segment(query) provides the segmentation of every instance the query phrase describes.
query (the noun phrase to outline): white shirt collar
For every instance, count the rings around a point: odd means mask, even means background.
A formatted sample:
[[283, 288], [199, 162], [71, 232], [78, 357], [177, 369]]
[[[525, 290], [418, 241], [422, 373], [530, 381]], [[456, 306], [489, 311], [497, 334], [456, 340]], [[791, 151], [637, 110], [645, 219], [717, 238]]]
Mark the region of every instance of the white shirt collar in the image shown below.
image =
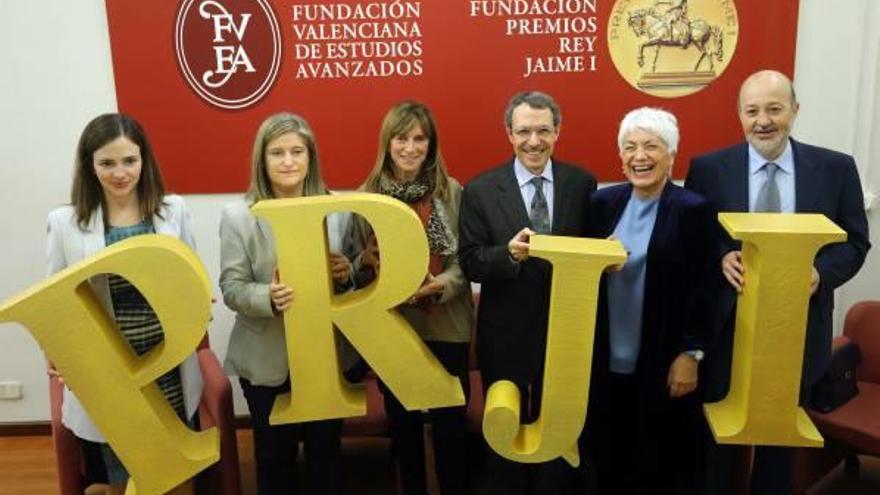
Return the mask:
[[[530, 172], [521, 162], [517, 157], [514, 162], [514, 170], [517, 181], [520, 188], [524, 187], [535, 175]], [[551, 183], [553, 182], [552, 159], [549, 159], [543, 171], [540, 175], [542, 177], [547, 181]]]
[[[794, 174], [794, 165], [792, 145], [790, 140], [787, 140], [786, 146], [781, 155], [771, 162], [777, 165], [779, 169], [789, 174]], [[749, 160], [749, 175], [755, 175], [768, 161], [756, 150], [752, 144], [749, 144], [748, 152]]]

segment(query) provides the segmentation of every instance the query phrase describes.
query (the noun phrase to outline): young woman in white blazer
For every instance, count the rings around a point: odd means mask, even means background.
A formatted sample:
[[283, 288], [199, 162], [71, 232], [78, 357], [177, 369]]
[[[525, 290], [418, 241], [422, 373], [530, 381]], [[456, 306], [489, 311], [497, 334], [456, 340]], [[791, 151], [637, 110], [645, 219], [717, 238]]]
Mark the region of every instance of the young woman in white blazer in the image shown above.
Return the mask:
[[[304, 444], [309, 493], [339, 494], [342, 490], [340, 439], [341, 420], [313, 421], [299, 424], [269, 425], [269, 415], [276, 397], [291, 390], [282, 312], [289, 308], [295, 296], [294, 289], [279, 282], [273, 233], [269, 223], [251, 214], [251, 207], [260, 200], [328, 194], [320, 173], [317, 149], [313, 131], [302, 117], [288, 113], [280, 113], [268, 117], [257, 131], [252, 154], [250, 187], [244, 198], [223, 207], [220, 226], [221, 254], [220, 286], [226, 305], [236, 313], [225, 363], [227, 371], [238, 376], [251, 414], [258, 493], [264, 495], [295, 493], [294, 473], [299, 442]], [[350, 262], [342, 253], [342, 241], [350, 220], [350, 214], [331, 214], [326, 221], [330, 255], [329, 264], [337, 290], [344, 290], [352, 285]], [[296, 393], [295, 378], [292, 393]]]
[[[48, 217], [47, 273], [51, 275], [96, 253], [108, 245], [135, 235], [154, 233], [174, 236], [195, 249], [191, 223], [182, 197], [165, 194], [161, 173], [143, 129], [133, 118], [113, 112], [96, 117], [84, 129], [77, 147], [70, 204], [53, 210]], [[110, 274], [89, 279], [91, 287], [135, 353], [142, 356], [165, 338], [160, 323], [143, 295], [122, 277]], [[123, 493], [129, 475], [72, 392], [65, 386], [63, 398], [62, 421], [83, 443], [88, 472], [99, 478], [105, 477], [110, 486], [106, 493]], [[177, 368], [157, 380], [163, 394], [184, 422], [194, 424], [202, 389], [202, 381], [197, 359], [194, 353]], [[50, 374], [56, 373], [50, 363]]]

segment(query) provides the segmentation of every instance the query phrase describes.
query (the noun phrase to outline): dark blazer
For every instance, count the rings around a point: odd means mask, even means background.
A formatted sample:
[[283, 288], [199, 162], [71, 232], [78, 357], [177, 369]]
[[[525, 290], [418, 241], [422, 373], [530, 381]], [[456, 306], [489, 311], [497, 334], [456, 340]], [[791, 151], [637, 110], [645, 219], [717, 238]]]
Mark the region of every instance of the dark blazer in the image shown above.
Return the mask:
[[[704, 348], [708, 319], [705, 286], [708, 282], [714, 240], [707, 226], [714, 222], [715, 215], [706, 201], [700, 196], [669, 182], [661, 193], [655, 222], [648, 247], [643, 301], [641, 346], [635, 375], [649, 404], [657, 404], [667, 397], [666, 384], [669, 367], [678, 354], [684, 351]], [[591, 214], [595, 237], [604, 238], [612, 234], [631, 196], [633, 186], [627, 183], [601, 189], [591, 197]], [[608, 302], [604, 276], [598, 309], [595, 354], [597, 379], [608, 372]]]
[[[510, 260], [507, 244], [521, 229], [531, 226], [511, 161], [474, 178], [464, 189], [460, 215], [459, 263], [469, 280], [482, 284], [478, 316], [477, 350], [481, 368], [490, 380], [503, 377], [519, 383], [529, 383], [539, 375], [543, 365], [547, 319], [549, 310], [550, 264], [534, 257], [520, 263]], [[589, 216], [589, 197], [596, 188], [595, 178], [583, 169], [553, 160], [554, 192], [552, 235], [586, 236]]]
[[[833, 291], [856, 274], [860, 268], [870, 247], [862, 192], [855, 163], [851, 156], [830, 150], [801, 143], [792, 139], [795, 173], [796, 213], [822, 213], [848, 233], [847, 241], [824, 246], [818, 253], [814, 265], [820, 276], [820, 287], [810, 300], [802, 380], [801, 403], [808, 399], [808, 390], [824, 372], [830, 358], [832, 329]], [[738, 145], [693, 158], [685, 187], [703, 195], [718, 212], [748, 212], [748, 143]], [[720, 259], [726, 253], [740, 247], [716, 224], [717, 248], [715, 266], [717, 273], [718, 294], [713, 344], [707, 353], [708, 401], [720, 400], [726, 394], [729, 383], [736, 298], [736, 294], [720, 273]]]

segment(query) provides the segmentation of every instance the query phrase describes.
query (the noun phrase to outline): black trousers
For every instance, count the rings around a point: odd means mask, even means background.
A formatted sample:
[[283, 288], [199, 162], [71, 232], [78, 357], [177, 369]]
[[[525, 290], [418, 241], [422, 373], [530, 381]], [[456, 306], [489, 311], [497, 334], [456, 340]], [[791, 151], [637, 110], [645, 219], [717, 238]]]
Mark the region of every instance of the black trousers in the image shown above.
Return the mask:
[[240, 378], [240, 383], [250, 412], [253, 432], [258, 495], [285, 495], [296, 493], [295, 473], [298, 450], [300, 441], [304, 444], [307, 478], [307, 494], [341, 494], [343, 484], [342, 475], [340, 437], [342, 420], [330, 420], [271, 426], [269, 422], [269, 416], [276, 397], [291, 390], [289, 381], [281, 386], [272, 387], [251, 385], [248, 380]]
[[[488, 493], [495, 495], [565, 495], [579, 492], [580, 473], [561, 458], [548, 462], [531, 464], [514, 462], [499, 455], [487, 445], [487, 471], [489, 486]], [[500, 380], [508, 380], [514, 382], [520, 390], [521, 404], [520, 403], [521, 420], [523, 424], [531, 423], [539, 417], [540, 413], [543, 379], [542, 373], [532, 382], [525, 382], [484, 367], [481, 371], [484, 395], [493, 383]]]
[[588, 457], [594, 466], [600, 494], [630, 495], [666, 494], [693, 495], [697, 490], [696, 471], [699, 446], [699, 396], [695, 393], [673, 399], [669, 398], [664, 387], [652, 383], [650, 391], [638, 376], [607, 372], [594, 383], [590, 400], [585, 439], [589, 443], [581, 450], [589, 452]]
[[[742, 480], [736, 478], [747, 476], [748, 470], [748, 456], [751, 446], [731, 445], [720, 445], [715, 442], [706, 425], [703, 465], [704, 477], [701, 492], [706, 495], [734, 495], [736, 487], [743, 485]], [[792, 450], [786, 447], [756, 446], [753, 451], [751, 466], [751, 477], [748, 481], [750, 495], [788, 495], [793, 491], [792, 470]]]
[[[426, 495], [426, 478], [424, 432], [423, 426], [426, 419], [431, 425], [437, 480], [442, 495], [455, 495], [469, 493], [468, 460], [466, 449], [466, 406], [431, 409], [425, 415], [420, 411], [407, 411], [389, 389], [380, 380], [380, 387], [383, 393], [385, 407], [389, 420], [395, 461], [398, 468], [401, 490], [404, 495]], [[454, 343], [426, 341], [428, 347], [448, 372], [459, 379], [467, 400], [469, 394], [468, 343]]]

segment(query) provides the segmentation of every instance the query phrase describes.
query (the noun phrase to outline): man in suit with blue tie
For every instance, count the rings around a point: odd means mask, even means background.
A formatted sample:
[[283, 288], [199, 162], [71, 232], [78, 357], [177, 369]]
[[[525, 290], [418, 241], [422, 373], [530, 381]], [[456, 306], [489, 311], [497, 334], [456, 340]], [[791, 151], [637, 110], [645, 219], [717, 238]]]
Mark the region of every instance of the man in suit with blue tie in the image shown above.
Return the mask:
[[[539, 415], [549, 308], [549, 293], [552, 275], [548, 261], [529, 257], [529, 237], [537, 233], [567, 236], [584, 236], [588, 233], [589, 197], [596, 189], [596, 181], [592, 175], [580, 167], [563, 163], [552, 156], [561, 125], [561, 115], [558, 105], [550, 96], [539, 92], [522, 92], [511, 99], [505, 112], [505, 127], [515, 155], [511, 160], [480, 175], [467, 184], [462, 195], [460, 222], [459, 261], [464, 272], [471, 281], [482, 283], [478, 312], [477, 351], [484, 388], [499, 380], [510, 380], [520, 389], [524, 423], [533, 421]], [[488, 471], [493, 494], [567, 494], [573, 491], [574, 471], [561, 459], [535, 466], [515, 463], [490, 452]]]
[[[855, 162], [851, 156], [796, 141], [789, 136], [799, 108], [792, 82], [780, 72], [763, 70], [748, 77], [739, 91], [738, 110], [746, 142], [692, 159], [685, 186], [701, 194], [720, 212], [822, 213], [847, 232], [847, 241], [826, 246], [817, 254], [813, 267], [800, 396], [801, 405], [808, 404], [811, 388], [826, 370], [830, 357], [834, 290], [858, 273], [870, 246], [862, 191]], [[714, 345], [707, 348], [703, 379], [705, 402], [714, 402], [724, 398], [729, 388], [736, 296], [749, 279], [743, 267], [739, 245], [719, 229], [717, 259], [720, 270]], [[756, 447], [752, 472], [751, 493], [773, 495], [791, 493], [791, 450], [779, 447]], [[715, 495], [730, 493], [734, 484], [734, 468], [743, 450], [735, 446], [719, 446], [710, 439], [706, 457], [705, 492]]]

